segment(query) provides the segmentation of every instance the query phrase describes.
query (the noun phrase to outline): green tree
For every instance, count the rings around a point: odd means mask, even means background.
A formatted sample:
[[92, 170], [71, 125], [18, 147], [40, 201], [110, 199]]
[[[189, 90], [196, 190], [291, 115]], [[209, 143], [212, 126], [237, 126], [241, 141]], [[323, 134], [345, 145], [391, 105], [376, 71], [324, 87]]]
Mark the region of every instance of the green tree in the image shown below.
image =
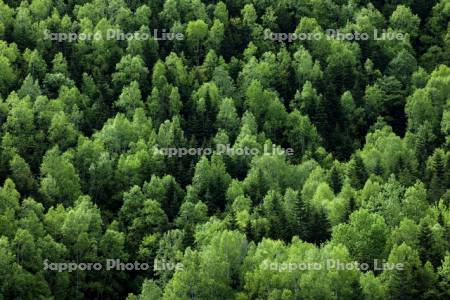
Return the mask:
[[418, 272], [421, 267], [420, 260], [416, 251], [404, 243], [394, 247], [390, 254], [387, 262], [393, 264], [401, 264], [402, 268], [394, 268], [394, 270], [387, 270], [382, 273], [381, 278], [387, 289], [389, 297], [392, 299], [400, 298], [405, 299], [415, 299], [417, 296], [417, 280]]
[[226, 130], [227, 134], [232, 138], [237, 136], [237, 132], [239, 128], [240, 122], [237, 114], [235, 105], [233, 99], [229, 98], [222, 99], [217, 117], [216, 126], [218, 128]]
[[210, 212], [221, 211], [225, 208], [225, 194], [231, 180], [230, 176], [227, 172], [221, 156], [217, 155], [213, 155], [210, 160], [204, 155], [197, 164], [192, 182], [192, 187], [194, 192], [200, 200], [207, 204]]
[[35, 190], [36, 186], [35, 178], [34, 177], [27, 162], [19, 155], [15, 154], [11, 160], [10, 163], [11, 177], [17, 186], [18, 190], [24, 195], [25, 195]]
[[137, 108], [143, 108], [144, 106], [142, 101], [141, 92], [139, 88], [139, 84], [134, 80], [129, 86], [123, 88], [122, 92], [119, 97], [119, 99], [115, 102], [115, 106], [124, 111], [128, 117], [132, 116]]
[[420, 18], [416, 15], [414, 15], [410, 8], [404, 5], [398, 5], [394, 12], [392, 14], [390, 18], [390, 23], [393, 28], [402, 32], [407, 33], [413, 38], [417, 37], [419, 29], [420, 22]]
[[348, 175], [353, 186], [358, 189], [362, 188], [366, 181], [368, 177], [367, 171], [363, 161], [360, 155], [356, 154], [350, 162], [348, 168]]
[[429, 181], [429, 196], [432, 201], [438, 201], [440, 197], [444, 194], [447, 186], [446, 182], [448, 182], [448, 164], [445, 159], [445, 155], [442, 149], [436, 149], [432, 156], [428, 159], [427, 164], [427, 170]]
[[[349, 224], [340, 224], [334, 227], [333, 226], [332, 240], [337, 243], [341, 243], [348, 248], [351, 256], [358, 262], [365, 262], [372, 266], [375, 259], [382, 259], [381, 255], [383, 253], [388, 232], [388, 228], [382, 217], [376, 214], [371, 213], [363, 208], [351, 214]], [[365, 230], [361, 232], [360, 228], [365, 228]]]
[[130, 84], [135, 81], [142, 87], [146, 86], [146, 82], [148, 73], [148, 70], [144, 62], [140, 56], [125, 55], [121, 59], [119, 63], [117, 63], [115, 70], [116, 70], [112, 75], [112, 82], [118, 91], [122, 90], [123, 87]]
[[57, 147], [50, 149], [45, 155], [41, 167], [41, 176], [39, 192], [48, 206], [58, 203], [62, 203], [69, 206], [81, 195], [80, 179], [70, 160], [70, 157], [68, 153], [61, 154]]
[[[190, 44], [191, 42], [191, 48], [193, 52], [196, 57], [196, 61], [197, 65], [199, 64], [201, 52], [201, 43], [207, 38], [208, 34], [208, 26], [202, 19], [194, 21], [190, 21], [187, 25], [186, 29], [187, 39]], [[218, 33], [214, 32], [211, 34], [215, 35]], [[218, 37], [214, 36], [214, 39]]]

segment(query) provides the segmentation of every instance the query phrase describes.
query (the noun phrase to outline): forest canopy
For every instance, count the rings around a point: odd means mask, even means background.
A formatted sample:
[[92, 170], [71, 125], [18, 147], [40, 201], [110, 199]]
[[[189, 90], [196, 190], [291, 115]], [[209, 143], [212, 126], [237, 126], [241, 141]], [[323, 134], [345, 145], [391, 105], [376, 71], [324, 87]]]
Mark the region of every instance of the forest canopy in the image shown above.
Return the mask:
[[181, 299], [291, 300], [298, 299], [450, 299], [450, 0], [232, 0], [212, 1], [190, 0], [0, 0], [0, 299], [94, 299], [163, 300]]

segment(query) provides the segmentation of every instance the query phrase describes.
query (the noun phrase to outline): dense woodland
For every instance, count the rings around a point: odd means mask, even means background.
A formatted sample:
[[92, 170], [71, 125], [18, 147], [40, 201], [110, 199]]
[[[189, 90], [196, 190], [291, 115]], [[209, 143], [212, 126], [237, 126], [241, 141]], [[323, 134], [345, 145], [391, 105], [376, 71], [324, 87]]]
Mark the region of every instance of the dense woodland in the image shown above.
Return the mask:
[[[450, 291], [450, 0], [233, 0], [211, 1], [189, 0], [27, 0], [0, 0], [0, 299], [168, 299], [449, 299]], [[87, 271], [59, 272], [44, 269], [44, 262], [102, 262], [111, 257], [126, 262], [164, 261], [183, 264], [182, 270]], [[264, 38], [265, 33], [317, 33], [332, 28], [345, 33], [382, 31], [405, 34], [404, 40], [352, 40], [328, 39], [279, 42]], [[294, 149], [294, 155], [213, 155], [170, 157], [156, 150], [173, 147], [213, 148], [220, 144], [230, 144], [233, 149], [275, 147]], [[128, 39], [111, 39], [64, 41], [50, 40], [46, 33], [106, 33], [110, 28], [125, 33], [154, 33], [154, 29], [183, 34], [184, 40]], [[324, 262], [328, 259], [369, 264], [369, 270], [309, 270], [288, 272], [263, 268], [269, 263]], [[376, 259], [393, 264], [404, 263], [404, 270], [377, 270], [373, 263]]]

